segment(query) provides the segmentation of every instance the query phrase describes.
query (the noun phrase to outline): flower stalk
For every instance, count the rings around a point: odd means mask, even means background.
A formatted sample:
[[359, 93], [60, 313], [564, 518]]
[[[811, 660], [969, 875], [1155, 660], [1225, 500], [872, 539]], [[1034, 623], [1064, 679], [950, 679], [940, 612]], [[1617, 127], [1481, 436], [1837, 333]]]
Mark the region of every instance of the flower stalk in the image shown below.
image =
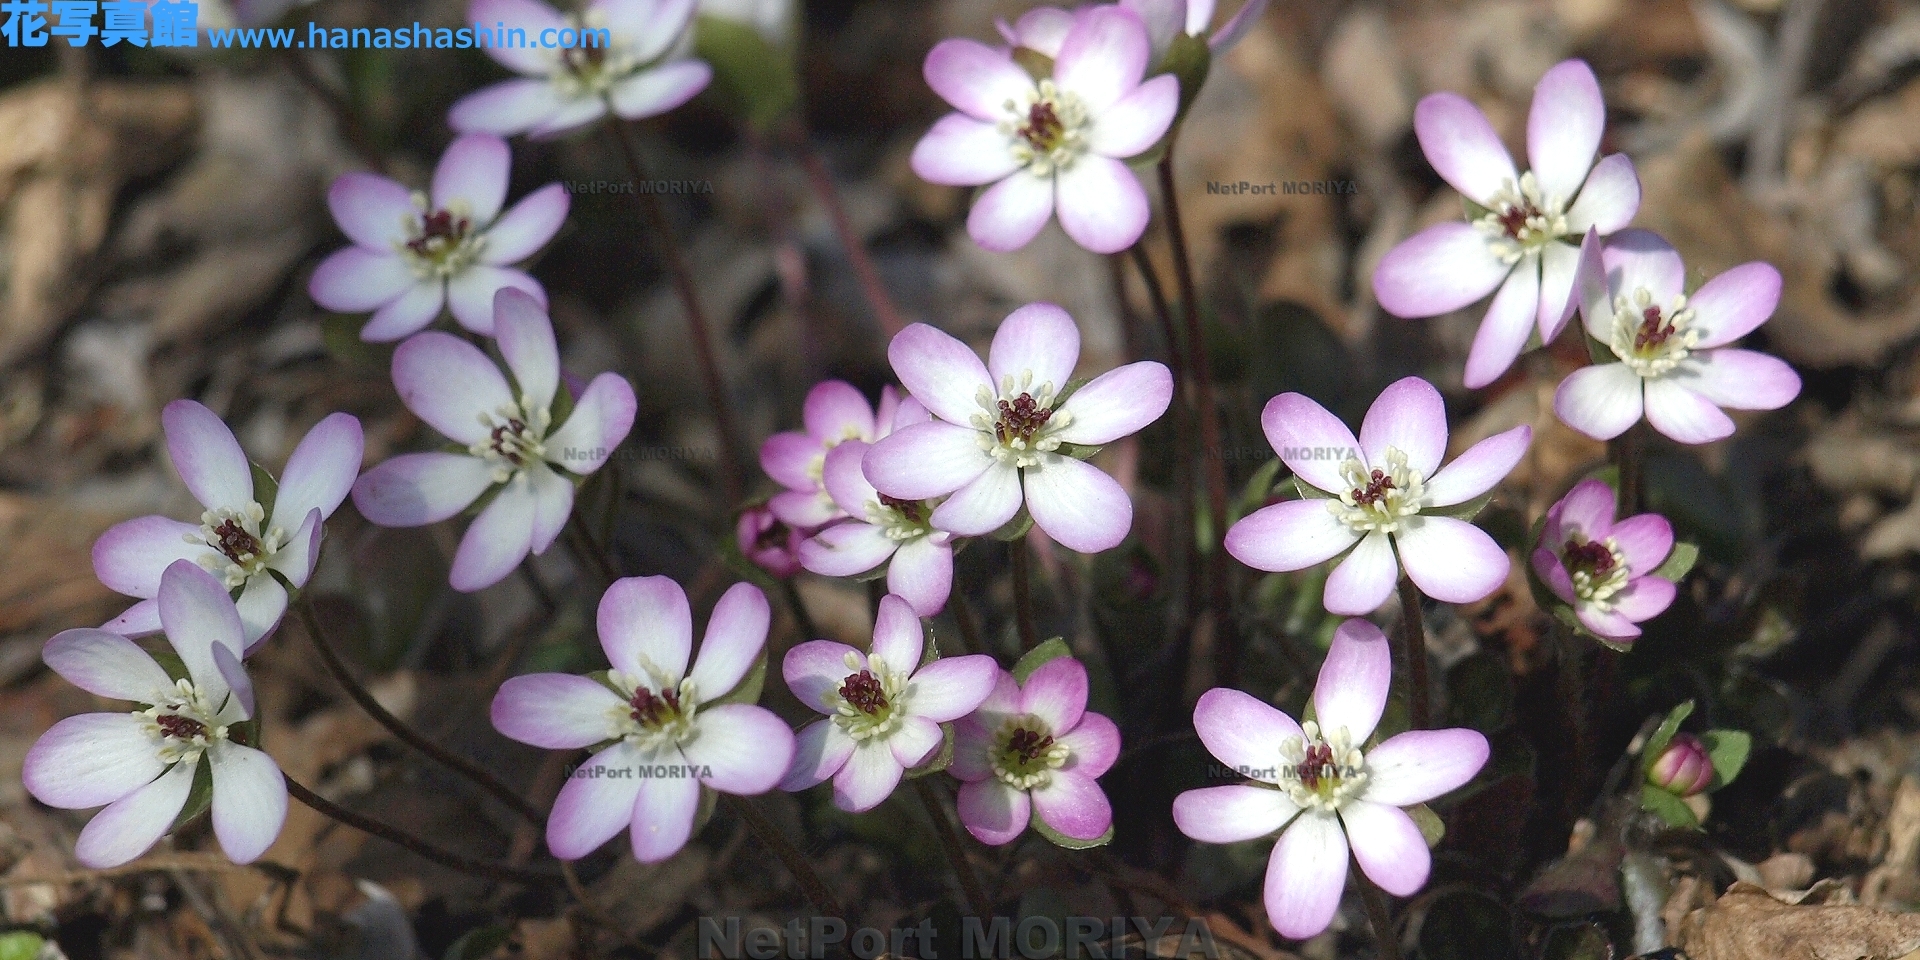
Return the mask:
[[440, 847], [411, 834], [333, 803], [287, 776], [284, 781], [289, 795], [319, 813], [343, 824], [392, 842], [426, 859], [455, 870], [486, 879], [532, 887], [547, 887], [563, 879], [556, 874], [479, 860]]
[[916, 792], [934, 826], [946, 855], [953, 867], [957, 878], [974, 916], [982, 918], [990, 918], [992, 906], [978, 875], [968, 858], [957, 833], [946, 813], [940, 799], [923, 776], [912, 781]]
[[824, 917], [845, 918], [846, 914], [823, 880], [807, 861], [806, 856], [781, 834], [777, 827], [760, 812], [749, 799], [729, 794], [720, 794], [720, 801], [731, 813], [740, 818], [761, 845], [773, 853], [786, 867], [800, 885], [805, 896]]
[[1034, 649], [1039, 643], [1034, 617], [1031, 592], [1029, 554], [1031, 550], [1025, 534], [1009, 543], [1010, 573], [1015, 608], [1016, 624], [1022, 652]]
[[1398, 584], [1398, 594], [1402, 609], [1401, 635], [1402, 643], [1408, 662], [1409, 712], [1412, 729], [1427, 729], [1430, 724], [1429, 687], [1425, 624], [1419, 591], [1409, 576], [1403, 573]]
[[[1382, 960], [1400, 960], [1400, 945], [1394, 931], [1389, 904], [1380, 888], [1367, 877], [1362, 869], [1353, 869], [1350, 875], [1355, 878], [1371, 926], [1374, 932]], [[1358, 867], [1358, 860], [1352, 860], [1353, 866]]]

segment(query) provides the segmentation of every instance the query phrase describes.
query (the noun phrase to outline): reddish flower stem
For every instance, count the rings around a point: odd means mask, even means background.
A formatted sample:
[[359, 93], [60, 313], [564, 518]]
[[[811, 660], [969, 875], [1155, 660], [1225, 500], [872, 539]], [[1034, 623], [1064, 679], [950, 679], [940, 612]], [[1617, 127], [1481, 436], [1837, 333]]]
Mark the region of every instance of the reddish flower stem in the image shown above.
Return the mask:
[[1413, 729], [1428, 729], [1430, 724], [1429, 683], [1426, 644], [1426, 637], [1420, 591], [1403, 571], [1398, 586], [1398, 593], [1402, 608], [1401, 635], [1403, 648], [1408, 659], [1408, 689], [1410, 724]]
[[426, 859], [458, 871], [487, 879], [533, 887], [548, 887], [564, 879], [556, 874], [482, 861], [440, 847], [411, 834], [336, 804], [315, 793], [283, 773], [288, 793], [301, 803], [333, 820], [396, 844]]
[[945, 853], [952, 864], [958, 880], [974, 916], [983, 919], [991, 916], [992, 904], [988, 898], [979, 876], [967, 856], [958, 834], [947, 815], [943, 804], [926, 777], [917, 777], [911, 782], [934, 825]]
[[854, 229], [828, 168], [803, 130], [796, 125], [791, 138], [812, 190], [824, 207], [847, 255], [862, 293], [886, 337], [890, 340], [904, 328], [904, 321], [886, 288], [864, 242]]
[[1016, 622], [1022, 653], [1034, 649], [1039, 643], [1034, 617], [1031, 593], [1029, 562], [1029, 547], [1025, 533], [1008, 544], [1010, 563], [1010, 577], [1014, 599]]

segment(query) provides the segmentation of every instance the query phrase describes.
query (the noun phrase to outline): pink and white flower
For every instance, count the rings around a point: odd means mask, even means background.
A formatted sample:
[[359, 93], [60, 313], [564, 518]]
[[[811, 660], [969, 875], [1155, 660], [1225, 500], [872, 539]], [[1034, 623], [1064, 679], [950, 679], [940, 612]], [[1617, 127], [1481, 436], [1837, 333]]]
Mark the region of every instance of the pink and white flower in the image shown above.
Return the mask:
[[1025, 247], [1058, 210], [1061, 227], [1076, 243], [1096, 253], [1124, 251], [1139, 239], [1149, 219], [1148, 199], [1142, 185], [1124, 161], [1150, 149], [1172, 124], [1179, 102], [1179, 83], [1170, 73], [1142, 81], [1152, 52], [1146, 28], [1136, 13], [1117, 6], [1096, 6], [1072, 18], [1054, 60], [1051, 78], [1037, 80], [1004, 52], [964, 37], [941, 41], [928, 53], [923, 72], [930, 87], [958, 111], [941, 118], [917, 144], [910, 160], [915, 173], [933, 183], [962, 186], [991, 186], [979, 195], [968, 218], [968, 232], [982, 248], [1001, 253]]
[[430, 193], [413, 191], [388, 178], [368, 173], [348, 173], [335, 180], [327, 196], [334, 218], [354, 245], [335, 252], [320, 264], [309, 281], [309, 293], [319, 306], [345, 313], [373, 312], [360, 337], [369, 342], [394, 341], [425, 328], [447, 307], [461, 327], [483, 334], [493, 333], [493, 301], [496, 291], [507, 287], [524, 291], [545, 306], [545, 290], [532, 276], [511, 266], [532, 256], [553, 237], [566, 217], [570, 201], [561, 183], [547, 184], [502, 213], [511, 168], [510, 149], [499, 137], [475, 134], [457, 138], [442, 156], [434, 175]]
[[1679, 443], [1700, 444], [1730, 437], [1736, 426], [1721, 409], [1777, 410], [1798, 395], [1802, 382], [1790, 366], [1775, 357], [1729, 346], [1767, 321], [1779, 303], [1782, 281], [1778, 270], [1759, 260], [1737, 266], [1708, 281], [1689, 297], [1684, 290], [1685, 268], [1680, 256], [1662, 237], [1637, 229], [1616, 235], [1603, 246], [1593, 235], [1582, 245], [1581, 313], [1588, 334], [1613, 352], [1616, 362], [1585, 367], [1566, 377], [1555, 394], [1555, 411], [1564, 422], [1585, 434], [1603, 440], [1619, 436], [1644, 415], [1653, 428]]
[[899, 396], [892, 386], [883, 387], [877, 411], [853, 385], [837, 379], [817, 383], [808, 393], [803, 409], [804, 431], [785, 431], [769, 436], [759, 452], [763, 471], [787, 489], [769, 500], [768, 507], [787, 525], [811, 530], [845, 515], [822, 484], [826, 453], [850, 439], [871, 442], [890, 433], [899, 410]]
[[47, 666], [80, 688], [101, 697], [135, 702], [140, 708], [129, 712], [80, 714], [55, 723], [28, 751], [21, 774], [27, 790], [42, 803], [66, 810], [105, 806], [79, 834], [75, 858], [92, 869], [118, 866], [141, 856], [170, 831], [186, 805], [203, 758], [211, 766], [211, 822], [223, 852], [235, 863], [248, 863], [260, 857], [279, 835], [288, 808], [283, 775], [272, 757], [247, 743], [246, 723], [255, 713], [253, 690], [242, 663], [246, 642], [240, 615], [222, 582], [190, 560], [177, 560], [162, 574], [156, 598], [163, 630], [186, 675], [175, 679], [147, 652], [123, 635], [93, 628], [68, 629], [51, 639], [42, 653]]
[[989, 655], [969, 655], [937, 659], [922, 666], [923, 644], [922, 624], [906, 601], [889, 594], [879, 603], [870, 654], [830, 640], [813, 640], [795, 646], [784, 657], [783, 672], [788, 687], [801, 702], [827, 717], [800, 730], [792, 766], [779, 786], [795, 792], [832, 779], [834, 806], [851, 813], [875, 808], [889, 796], [909, 768], [923, 764], [939, 750], [945, 737], [941, 726], [973, 712], [991, 693], [999, 667]]
[[861, 576], [886, 564], [888, 592], [905, 600], [919, 617], [934, 617], [944, 608], [953, 584], [953, 536], [932, 526], [931, 517], [939, 501], [897, 499], [880, 493], [864, 476], [863, 462], [870, 445], [856, 439], [842, 444], [826, 455], [824, 483], [839, 508], [850, 518], [825, 528], [798, 545], [798, 563], [815, 574], [838, 577]]
[[1117, 726], [1104, 715], [1085, 711], [1089, 680], [1084, 666], [1073, 657], [1059, 657], [1039, 665], [1022, 685], [1009, 673], [1001, 670], [991, 693], [976, 711], [956, 723], [952, 773], [964, 783], [956, 803], [962, 824], [977, 840], [990, 845], [1005, 845], [1023, 833], [1035, 812], [1052, 831], [1074, 840], [1094, 841], [1105, 835], [1112, 825], [1111, 805], [1097, 781], [1116, 761], [1122, 743]]
[[[688, 29], [696, 11], [697, 0], [591, 0], [580, 14], [563, 13], [538, 0], [474, 0], [468, 18], [481, 29], [523, 29], [529, 38], [550, 30], [563, 39], [567, 30], [581, 37], [579, 45], [564, 49], [494, 45], [485, 48], [491, 58], [522, 76], [484, 88], [457, 101], [449, 112], [449, 124], [457, 131], [549, 137], [595, 122], [609, 113], [625, 119], [639, 119], [664, 113], [687, 102], [709, 84], [713, 72], [707, 63], [689, 56]], [[593, 36], [609, 36], [608, 46], [593, 46]]]
[[111, 527], [93, 544], [92, 559], [97, 577], [112, 590], [142, 600], [102, 628], [133, 637], [162, 630], [158, 594], [164, 573], [176, 560], [187, 559], [214, 573], [228, 590], [239, 590], [238, 607], [249, 652], [274, 630], [290, 600], [282, 580], [296, 588], [305, 586], [318, 558], [324, 523], [347, 496], [363, 456], [363, 435], [359, 420], [345, 413], [330, 414], [311, 429], [291, 454], [276, 490], [256, 490], [252, 466], [230, 429], [209, 408], [185, 399], [170, 402], [161, 413], [170, 458], [186, 486], [204, 509], [197, 525], [150, 514]]
[[547, 828], [548, 849], [560, 860], [579, 860], [627, 828], [635, 858], [644, 863], [660, 862], [679, 852], [691, 836], [704, 788], [732, 795], [757, 795], [776, 785], [793, 757], [795, 740], [786, 723], [761, 706], [729, 699], [761, 658], [771, 617], [765, 594], [750, 584], [735, 584], [714, 607], [698, 656], [688, 670], [693, 625], [686, 595], [677, 583], [663, 576], [620, 579], [602, 596], [597, 617], [598, 638], [612, 668], [603, 677], [545, 673], [517, 676], [503, 684], [491, 704], [492, 724], [508, 737], [546, 750], [598, 749], [574, 771], [554, 802]]
[[742, 511], [736, 523], [736, 544], [745, 558], [775, 578], [784, 579], [792, 576], [800, 570], [799, 549], [802, 543], [802, 533], [781, 521], [766, 506], [756, 506]]
[[1264, 898], [1270, 922], [1285, 937], [1305, 940], [1325, 930], [1339, 907], [1351, 853], [1368, 879], [1393, 896], [1410, 896], [1426, 884], [1431, 868], [1430, 852], [1420, 829], [1404, 809], [1434, 799], [1467, 783], [1486, 764], [1490, 748], [1484, 735], [1469, 729], [1413, 730], [1393, 736], [1368, 749], [1388, 699], [1392, 656], [1386, 636], [1372, 624], [1358, 619], [1345, 621], [1337, 630], [1312, 695], [1316, 720], [1302, 724], [1263, 701], [1234, 689], [1210, 689], [1197, 703], [1193, 720], [1201, 740], [1215, 759], [1257, 782], [1189, 790], [1176, 797], [1172, 815], [1183, 834], [1205, 843], [1235, 843], [1280, 832], [1269, 859]]
[[1709, 751], [1699, 738], [1687, 733], [1676, 733], [1659, 756], [1646, 769], [1646, 779], [1649, 784], [1683, 798], [1701, 794], [1711, 785], [1715, 772]]
[[1628, 645], [1642, 633], [1637, 624], [1663, 612], [1676, 597], [1676, 584], [1653, 574], [1671, 553], [1675, 541], [1671, 525], [1664, 517], [1648, 512], [1615, 522], [1616, 496], [1611, 486], [1600, 480], [1584, 480], [1548, 510], [1539, 545], [1531, 556], [1534, 572], [1553, 594], [1572, 608], [1580, 623], [1597, 636], [1618, 645]]
[[1266, 8], [1268, 0], [1249, 0], [1217, 31], [1209, 33], [1216, 6], [1216, 0], [1119, 0], [1119, 5], [1132, 10], [1140, 16], [1148, 31], [1153, 53], [1151, 63], [1160, 64], [1175, 37], [1182, 34], [1206, 40], [1210, 52], [1217, 56], [1237, 44], [1258, 20]]
[[1238, 521], [1225, 536], [1226, 551], [1250, 567], [1266, 571], [1300, 571], [1352, 550], [1327, 579], [1323, 600], [1328, 611], [1349, 616], [1372, 613], [1393, 593], [1401, 565], [1423, 594], [1448, 603], [1466, 603], [1485, 598], [1504, 581], [1511, 566], [1507, 555], [1488, 535], [1466, 520], [1443, 515], [1443, 509], [1467, 504], [1490, 490], [1515, 467], [1531, 440], [1531, 427], [1522, 425], [1479, 442], [1441, 470], [1448, 434], [1444, 402], [1433, 385], [1413, 376], [1389, 385], [1367, 411], [1358, 441], [1338, 418], [1304, 395], [1287, 392], [1270, 400], [1261, 419], [1269, 442], [1302, 484], [1326, 495], [1269, 505]]
[[450, 572], [450, 583], [461, 592], [483, 589], [506, 577], [529, 554], [543, 554], [560, 532], [573, 508], [575, 479], [595, 472], [627, 436], [637, 409], [632, 386], [616, 373], [601, 373], [586, 386], [563, 423], [554, 424], [552, 410], [560, 379], [557, 346], [549, 319], [540, 303], [518, 290], [505, 289], [496, 298], [496, 339], [512, 384], [488, 356], [466, 340], [440, 332], [419, 333], [395, 350], [392, 378], [405, 406], [429, 425], [466, 449], [461, 452], [428, 452], [395, 456], [362, 475], [352, 488], [354, 502], [364, 516], [383, 527], [412, 527], [447, 520], [490, 492], [495, 495], [464, 533]]
[[1468, 222], [1432, 226], [1390, 250], [1373, 272], [1372, 285], [1380, 306], [1394, 315], [1409, 318], [1431, 317], [1462, 308], [1498, 289], [1473, 343], [1463, 379], [1467, 387], [1484, 387], [1506, 372], [1536, 328], [1543, 344], [1554, 340], [1573, 313], [1578, 239], [1592, 229], [1605, 236], [1625, 227], [1639, 209], [1640, 185], [1632, 163], [1625, 154], [1612, 154], [1594, 163], [1605, 125], [1605, 106], [1597, 80], [1585, 61], [1567, 60], [1548, 70], [1535, 88], [1526, 134], [1531, 171], [1519, 175], [1510, 155], [1482, 112], [1462, 96], [1447, 92], [1428, 95], [1416, 107], [1415, 130], [1427, 159], [1445, 180], [1483, 212]]
[[1080, 337], [1072, 318], [1057, 305], [1035, 302], [1012, 312], [996, 333], [985, 365], [966, 344], [926, 324], [913, 324], [894, 337], [888, 355], [900, 382], [936, 419], [902, 428], [875, 444], [863, 460], [865, 476], [880, 494], [916, 502], [947, 497], [929, 516], [932, 527], [965, 537], [990, 534], [1014, 519], [1024, 505], [1036, 525], [1057, 542], [1081, 553], [1096, 553], [1120, 544], [1131, 528], [1132, 504], [1120, 483], [1081, 459], [1095, 447], [1132, 435], [1161, 417], [1171, 401], [1173, 386], [1168, 368], [1154, 361], [1134, 362], [1109, 371], [1062, 397], [1079, 357]]

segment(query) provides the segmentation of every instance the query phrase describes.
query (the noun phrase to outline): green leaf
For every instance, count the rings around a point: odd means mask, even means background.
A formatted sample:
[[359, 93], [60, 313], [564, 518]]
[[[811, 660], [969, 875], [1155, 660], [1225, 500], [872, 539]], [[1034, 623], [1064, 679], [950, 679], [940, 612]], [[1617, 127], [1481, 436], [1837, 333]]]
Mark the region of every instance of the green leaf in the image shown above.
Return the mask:
[[1106, 845], [1112, 841], [1116, 830], [1111, 825], [1101, 836], [1092, 840], [1080, 840], [1065, 836], [1047, 825], [1042, 818], [1036, 815], [1030, 819], [1030, 825], [1036, 833], [1057, 846], [1070, 850], [1084, 850]]
[[501, 924], [488, 924], [468, 931], [451, 944], [443, 955], [443, 960], [480, 960], [491, 955], [506, 943], [511, 933], [511, 927]]
[[1701, 741], [1706, 746], [1715, 774], [1707, 790], [1718, 790], [1736, 778], [1749, 757], [1752, 739], [1747, 732], [1739, 730], [1714, 729], [1701, 735]]
[[1695, 544], [1684, 542], [1676, 542], [1672, 550], [1664, 562], [1652, 572], [1652, 576], [1677, 583], [1685, 577], [1695, 564], [1699, 556], [1699, 549]]
[[1315, 487], [1296, 475], [1292, 479], [1294, 487], [1300, 499], [1319, 499], [1323, 500], [1338, 499], [1335, 495]]
[[1087, 445], [1062, 442], [1055, 451], [1060, 455], [1079, 460], [1086, 460], [1096, 455], [1103, 449], [1104, 445]]
[[169, 828], [168, 833], [177, 831], [205, 813], [210, 807], [213, 789], [211, 763], [202, 763], [196, 760], [192, 783], [187, 800]]
[[990, 534], [992, 538], [1007, 542], [1015, 541], [1026, 535], [1033, 525], [1033, 518], [1023, 503], [1019, 511], [1015, 516], [999, 529]]
[[762, 694], [768, 667], [768, 656], [764, 645], [753, 665], [740, 683], [730, 691], [710, 702], [727, 703], [754, 704], [758, 702]]
[[1650, 768], [1663, 752], [1679, 729], [1680, 725], [1693, 711], [1695, 704], [1691, 699], [1673, 708], [1659, 726], [1643, 748], [1641, 754], [1641, 766], [1643, 773]]
[[1474, 519], [1492, 500], [1494, 494], [1490, 491], [1460, 504], [1444, 507], [1427, 507], [1420, 510], [1421, 515], [1434, 516], [1441, 516], [1470, 521]]
[[1283, 464], [1279, 459], [1275, 458], [1264, 463], [1256, 470], [1243, 489], [1236, 518], [1249, 514], [1263, 507], [1275, 486], [1275, 479]]
[[[271, 521], [277, 496], [277, 482], [267, 470], [259, 464], [249, 461], [249, 465], [254, 491], [254, 499], [262, 508], [264, 512], [262, 523], [263, 528]], [[303, 516], [292, 520], [297, 525], [307, 519]], [[285, 532], [290, 536], [295, 532], [291, 529]]]
[[942, 743], [940, 748], [930, 759], [915, 767], [907, 769], [904, 773], [904, 779], [913, 779], [944, 771], [951, 765], [954, 752], [955, 736], [951, 724], [942, 724]]
[[41, 952], [46, 942], [41, 936], [30, 931], [13, 931], [0, 935], [0, 960], [35, 960]]
[[713, 66], [717, 86], [749, 123], [763, 131], [769, 129], [799, 101], [799, 86], [792, 50], [771, 43], [754, 28], [744, 23], [701, 14], [697, 19], [694, 34], [696, 55]]
[[1654, 814], [1670, 826], [1681, 829], [1690, 829], [1697, 828], [1699, 823], [1693, 812], [1680, 798], [1669, 792], [1649, 784], [1642, 784], [1641, 805], [1644, 810]]
[[1443, 840], [1446, 830], [1444, 822], [1425, 803], [1406, 808], [1405, 810], [1418, 827], [1428, 847], [1433, 849]]
[[1063, 657], [1071, 658], [1071, 651], [1062, 637], [1053, 637], [1037, 645], [1021, 657], [1011, 671], [1016, 681], [1024, 684], [1034, 671], [1046, 662]]

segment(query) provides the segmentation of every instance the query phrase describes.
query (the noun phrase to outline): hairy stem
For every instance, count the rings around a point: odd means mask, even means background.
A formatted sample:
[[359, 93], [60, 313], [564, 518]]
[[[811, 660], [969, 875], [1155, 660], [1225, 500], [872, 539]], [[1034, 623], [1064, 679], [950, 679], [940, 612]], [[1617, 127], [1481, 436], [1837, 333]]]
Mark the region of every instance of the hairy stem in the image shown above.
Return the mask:
[[295, 50], [283, 48], [284, 60], [297, 80], [321, 102], [333, 119], [338, 132], [361, 161], [372, 171], [384, 175], [387, 169], [384, 157], [365, 128], [352, 104], [329, 86], [314, 70], [303, 54]]
[[531, 823], [544, 824], [545, 816], [521, 795], [478, 764], [452, 753], [412, 728], [391, 713], [357, 680], [326, 638], [309, 595], [296, 604], [306, 633], [328, 671], [357, 705], [391, 734], [436, 762], [471, 780]]
[[1010, 575], [1014, 599], [1016, 623], [1022, 652], [1034, 649], [1039, 643], [1034, 618], [1031, 591], [1029, 564], [1029, 547], [1027, 538], [1025, 534], [1008, 544], [1010, 563]]
[[970, 605], [961, 591], [956, 586], [951, 593], [949, 602], [965, 648], [962, 653], [992, 653], [984, 643], [977, 621], [974, 616]]
[[621, 577], [602, 548], [587, 529], [577, 510], [569, 516], [565, 524], [564, 533], [577, 559], [599, 579], [602, 588], [610, 586]]
[[968, 858], [955, 828], [947, 816], [941, 799], [924, 776], [911, 781], [914, 788], [933, 823], [974, 916], [981, 918], [990, 917], [992, 906], [978, 875]]
[[549, 886], [563, 879], [557, 874], [482, 861], [438, 846], [411, 834], [336, 804], [315, 793], [283, 773], [289, 794], [304, 805], [338, 822], [394, 843], [424, 858], [450, 868], [482, 878], [531, 886]]
[[886, 288], [864, 242], [855, 231], [826, 164], [802, 130], [796, 128], [792, 139], [811, 188], [828, 213], [834, 230], [847, 254], [858, 284], [882, 331], [889, 340], [904, 328], [904, 321]]
[[1398, 586], [1398, 593], [1402, 608], [1401, 638], [1408, 662], [1408, 688], [1410, 721], [1413, 729], [1426, 729], [1430, 726], [1428, 666], [1426, 648], [1426, 634], [1419, 590], [1403, 571]]
[[729, 811], [742, 820], [760, 843], [782, 861], [801, 886], [804, 895], [823, 916], [845, 919], [846, 914], [823, 880], [808, 861], [805, 855], [781, 834], [777, 827], [758, 810], [750, 799], [722, 793], [718, 796]]
[[781, 580], [782, 591], [786, 602], [804, 639], [815, 639], [823, 636], [809, 612], [792, 579], [788, 578]]
[[1349, 871], [1355, 880], [1371, 925], [1374, 931], [1382, 960], [1400, 960], [1400, 945], [1392, 924], [1390, 908], [1383, 892], [1361, 870], [1357, 861], [1350, 856]]
[[1643, 472], [1646, 442], [1646, 423], [1642, 420], [1636, 422], [1623, 434], [1608, 443], [1609, 456], [1617, 470], [1620, 513], [1626, 517], [1644, 512]]

